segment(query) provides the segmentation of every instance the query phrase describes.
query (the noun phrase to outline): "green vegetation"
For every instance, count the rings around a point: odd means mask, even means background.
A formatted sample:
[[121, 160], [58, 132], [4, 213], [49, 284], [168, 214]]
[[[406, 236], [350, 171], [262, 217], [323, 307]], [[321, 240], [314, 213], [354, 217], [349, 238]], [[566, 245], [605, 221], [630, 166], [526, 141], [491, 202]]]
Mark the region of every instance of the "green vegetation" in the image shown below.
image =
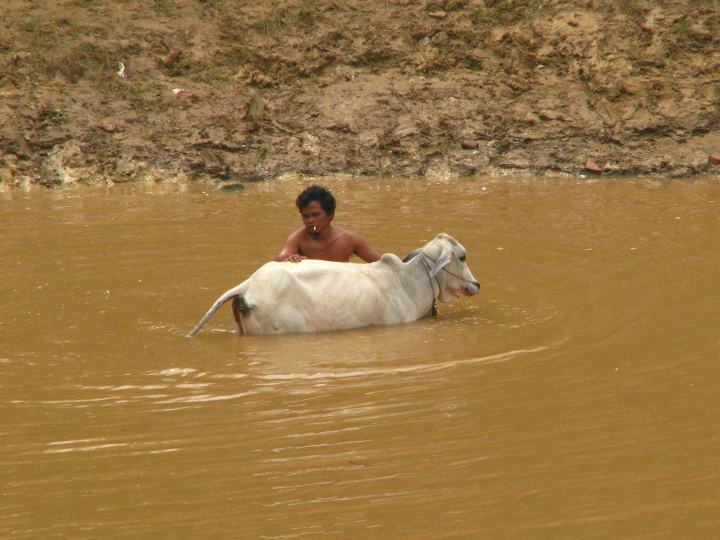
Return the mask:
[[167, 15], [171, 15], [176, 9], [176, 5], [174, 0], [154, 0], [154, 8], [158, 11]]
[[286, 7], [279, 10], [271, 16], [256, 22], [252, 26], [252, 28], [265, 34], [271, 34], [283, 30], [299, 27], [305, 30], [316, 26], [321, 17], [320, 13], [321, 11], [318, 0], [302, 0], [301, 4], [296, 7]]
[[264, 145], [259, 148], [257, 152], [256, 159], [257, 163], [262, 163], [266, 158], [268, 154], [269, 150], [267, 146]]
[[457, 11], [462, 9], [466, 7], [466, 0], [448, 0], [443, 8], [447, 11]]
[[482, 25], [509, 25], [532, 20], [538, 16], [543, 10], [550, 7], [547, 0], [530, 0], [524, 3], [524, 7], [520, 8], [511, 0], [486, 0], [486, 8], [476, 9], [470, 14], [471, 19], [475, 24]]
[[62, 76], [71, 83], [76, 83], [84, 77], [101, 78], [110, 77], [114, 70], [115, 55], [92, 43], [86, 42], [54, 56], [48, 56], [45, 62], [46, 73], [50, 77]]
[[210, 8], [219, 9], [224, 9], [226, 8], [224, 0], [194, 0], [199, 4], [206, 7]]
[[465, 64], [468, 69], [474, 71], [478, 71], [482, 69], [482, 62], [476, 58], [472, 56], [465, 56]]
[[44, 118], [50, 122], [57, 124], [61, 124], [66, 123], [68, 119], [66, 114], [60, 109], [56, 108], [49, 110], [45, 113]]
[[77, 6], [85, 9], [94, 10], [98, 8], [102, 4], [102, 0], [74, 0], [73, 4]]
[[467, 3], [467, 0], [430, 0], [425, 5], [425, 10], [430, 12], [433, 11], [458, 11], [466, 7]]

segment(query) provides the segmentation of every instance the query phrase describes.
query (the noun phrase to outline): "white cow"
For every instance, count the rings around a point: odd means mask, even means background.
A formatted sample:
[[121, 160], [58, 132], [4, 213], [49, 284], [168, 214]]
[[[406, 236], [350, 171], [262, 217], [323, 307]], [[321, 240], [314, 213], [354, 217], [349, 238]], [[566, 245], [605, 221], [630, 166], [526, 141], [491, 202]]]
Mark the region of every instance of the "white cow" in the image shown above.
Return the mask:
[[384, 254], [379, 261], [368, 264], [343, 263], [318, 260], [304, 260], [298, 263], [286, 262], [269, 262], [261, 267], [241, 284], [223, 293], [214, 303], [206, 314], [187, 336], [194, 336], [224, 303], [233, 298], [233, 313], [241, 333], [254, 334], [270, 334], [294, 332], [317, 332], [414, 321], [434, 310], [435, 301], [448, 302], [462, 293], [468, 296], [476, 294], [480, 286], [466, 265], [466, 252], [463, 246], [449, 235], [441, 233], [422, 248], [411, 253], [404, 261], [392, 254]]

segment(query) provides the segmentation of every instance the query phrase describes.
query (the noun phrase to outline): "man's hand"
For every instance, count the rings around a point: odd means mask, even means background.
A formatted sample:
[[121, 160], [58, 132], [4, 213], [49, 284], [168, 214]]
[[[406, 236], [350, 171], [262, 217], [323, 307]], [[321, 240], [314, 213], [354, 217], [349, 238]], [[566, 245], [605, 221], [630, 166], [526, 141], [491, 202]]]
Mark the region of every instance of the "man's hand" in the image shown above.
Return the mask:
[[276, 259], [280, 262], [289, 262], [298, 263], [307, 258], [307, 257], [298, 254], [294, 254], [280, 259]]

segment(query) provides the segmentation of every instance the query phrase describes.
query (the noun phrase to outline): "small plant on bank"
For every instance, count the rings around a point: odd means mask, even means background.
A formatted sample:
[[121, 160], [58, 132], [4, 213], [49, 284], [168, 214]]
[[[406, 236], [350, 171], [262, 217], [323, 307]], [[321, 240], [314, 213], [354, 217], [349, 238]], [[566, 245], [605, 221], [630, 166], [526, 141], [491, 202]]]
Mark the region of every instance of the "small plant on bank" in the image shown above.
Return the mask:
[[154, 6], [156, 10], [165, 14], [168, 15], [172, 14], [176, 7], [174, 0], [154, 0]]
[[225, 9], [225, 0], [196, 0], [197, 3], [201, 5], [209, 8], [218, 9]]

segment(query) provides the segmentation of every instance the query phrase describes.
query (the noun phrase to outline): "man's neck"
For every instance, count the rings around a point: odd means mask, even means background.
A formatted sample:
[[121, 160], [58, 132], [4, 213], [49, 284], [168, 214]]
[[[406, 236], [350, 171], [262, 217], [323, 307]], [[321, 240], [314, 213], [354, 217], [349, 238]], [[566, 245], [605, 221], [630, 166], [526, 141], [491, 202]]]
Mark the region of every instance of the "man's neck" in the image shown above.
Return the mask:
[[333, 236], [333, 231], [332, 224], [328, 224], [325, 228], [320, 231], [316, 233], [310, 232], [310, 237], [318, 241], [327, 241]]

